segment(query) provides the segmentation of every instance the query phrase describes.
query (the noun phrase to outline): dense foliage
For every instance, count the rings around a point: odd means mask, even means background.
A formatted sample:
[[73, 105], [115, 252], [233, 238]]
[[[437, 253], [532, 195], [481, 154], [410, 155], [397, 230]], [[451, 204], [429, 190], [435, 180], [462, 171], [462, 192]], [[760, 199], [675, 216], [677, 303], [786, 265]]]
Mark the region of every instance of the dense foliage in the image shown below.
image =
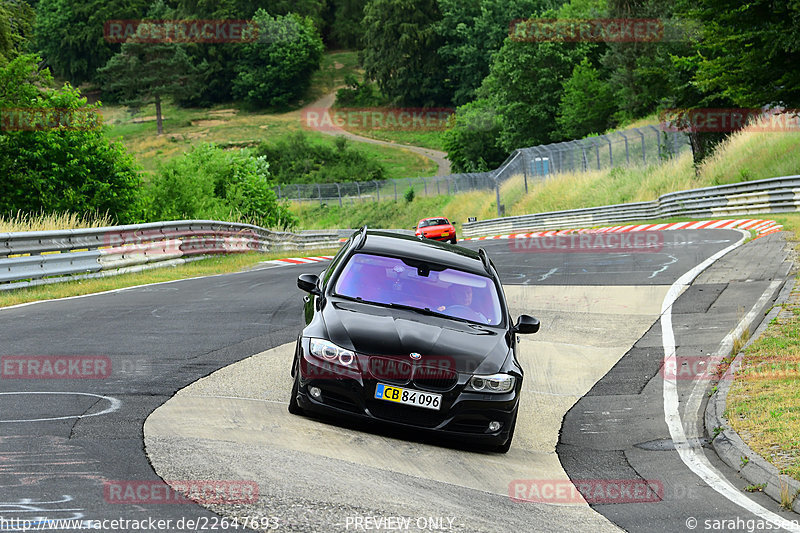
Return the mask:
[[0, 68], [0, 109], [4, 110], [0, 146], [0, 214], [20, 210], [28, 212], [106, 212], [123, 224], [138, 218], [138, 194], [139, 178], [134, 161], [121, 144], [109, 141], [102, 132], [94, 106], [88, 106], [77, 90], [67, 85], [59, 90], [40, 90], [53, 82], [48, 72], [37, 70], [38, 57], [23, 55]]
[[296, 221], [285, 204], [278, 201], [269, 176], [269, 165], [264, 157], [254, 157], [247, 151], [225, 151], [211, 144], [202, 144], [181, 158], [174, 159], [164, 165], [148, 188], [146, 218], [152, 220], [202, 219], [223, 220], [241, 220], [265, 227], [290, 228]]
[[310, 84], [311, 74], [319, 68], [324, 46], [321, 38], [310, 17], [302, 18], [296, 14], [274, 17], [263, 10], [258, 10], [253, 19], [259, 27], [259, 37], [255, 42], [242, 45], [241, 58], [235, 67], [236, 75], [233, 81], [233, 95], [252, 107], [283, 107], [303, 96]]
[[336, 137], [334, 148], [326, 144], [316, 144], [301, 132], [271, 143], [263, 143], [258, 149], [258, 153], [266, 158], [269, 163], [271, 173], [278, 183], [330, 183], [348, 181], [367, 181], [384, 179], [384, 168], [378, 163], [370, 160], [359, 150], [350, 146], [345, 137]]

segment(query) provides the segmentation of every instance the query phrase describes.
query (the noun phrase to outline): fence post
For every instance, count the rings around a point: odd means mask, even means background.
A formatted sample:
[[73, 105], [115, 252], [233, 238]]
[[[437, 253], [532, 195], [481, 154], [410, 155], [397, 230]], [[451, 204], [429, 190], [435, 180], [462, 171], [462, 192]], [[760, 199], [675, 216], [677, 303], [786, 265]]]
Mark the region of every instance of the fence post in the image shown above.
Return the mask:
[[319, 182], [317, 185], [318, 191], [318, 197], [320, 205], [322, 205], [321, 184], [320, 186]]
[[422, 179], [424, 187], [424, 193], [426, 197], [428, 195], [427, 190], [427, 180], [423, 177]]
[[643, 164], [646, 165], [646, 154], [645, 143], [645, 139], [644, 135], [638, 127], [635, 131], [640, 135], [641, 139], [642, 153], [643, 160]]
[[522, 159], [523, 159], [522, 163], [523, 169], [523, 174], [525, 193], [526, 195], [528, 192], [528, 181], [527, 181], [529, 169], [529, 163], [526, 159], [530, 157], [526, 158], [527, 152], [525, 152]]
[[609, 136], [605, 135], [602, 136], [606, 139], [607, 143], [608, 141], [609, 155], [609, 168], [613, 168], [613, 152], [612, 143]]
[[393, 179], [394, 190], [395, 202], [399, 201], [398, 200], [397, 183], [396, 179]]
[[500, 199], [499, 182], [496, 175], [495, 175], [494, 180], [495, 190], [496, 194], [497, 216], [500, 217], [502, 216], [501, 210]]
[[378, 181], [376, 180], [374, 180], [375, 184], [376, 184], [376, 188], [377, 202], [380, 202], [380, 186]]
[[436, 183], [437, 196], [440, 195], [440, 180], [438, 179], [437, 178]]
[[658, 129], [651, 125], [649, 125], [649, 129], [650, 127], [655, 133], [655, 137], [657, 146], [658, 156], [659, 163], [662, 159], [662, 153], [660, 139], [660, 133]]
[[627, 136], [621, 131], [617, 133], [619, 133], [624, 139], [625, 141], [626, 163], [626, 164], [630, 164], [629, 153], [629, 145]]
[[361, 199], [361, 200], [363, 204], [363, 198], [362, 198], [361, 197], [360, 186], [358, 181], [355, 182], [355, 183], [357, 187], [357, 195], [359, 199]]
[[298, 184], [296, 185], [297, 191], [297, 195], [298, 203], [302, 202], [301, 201], [300, 199], [301, 195], [300, 185]]
[[337, 188], [337, 192], [339, 204], [340, 207], [342, 207], [342, 203], [341, 188], [339, 183], [337, 182], [336, 184]]

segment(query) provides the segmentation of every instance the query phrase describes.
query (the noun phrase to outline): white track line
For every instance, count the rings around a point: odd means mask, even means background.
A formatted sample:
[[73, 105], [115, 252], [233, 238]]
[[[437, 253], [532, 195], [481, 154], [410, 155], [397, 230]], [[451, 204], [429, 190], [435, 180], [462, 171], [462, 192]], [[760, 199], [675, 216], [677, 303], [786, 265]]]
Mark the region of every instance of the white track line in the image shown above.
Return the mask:
[[[670, 376], [665, 371], [663, 393], [665, 421], [669, 429], [675, 448], [684, 464], [716, 491], [733, 503], [766, 521], [792, 532], [800, 532], [800, 525], [785, 519], [751, 500], [724, 478], [711, 464], [694, 438], [692, 442], [688, 442], [680, 415], [676, 376]], [[741, 245], [749, 236], [748, 232], [740, 230], [742, 238], [737, 242], [713, 255], [684, 274], [671, 286], [662, 303], [662, 340], [664, 351], [664, 368], [676, 368], [676, 343], [672, 323], [672, 306], [684, 287], [689, 285], [700, 273], [724, 255]]]

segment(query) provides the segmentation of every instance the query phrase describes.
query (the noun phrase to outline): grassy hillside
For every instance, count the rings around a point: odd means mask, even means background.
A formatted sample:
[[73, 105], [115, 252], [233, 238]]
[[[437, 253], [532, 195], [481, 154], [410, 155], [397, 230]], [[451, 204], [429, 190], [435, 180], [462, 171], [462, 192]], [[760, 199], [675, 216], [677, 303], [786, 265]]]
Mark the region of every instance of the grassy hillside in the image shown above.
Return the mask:
[[[730, 137], [702, 166], [696, 176], [689, 152], [664, 164], [560, 175], [535, 185], [529, 184], [529, 193], [525, 194], [521, 176], [508, 179], [501, 188], [501, 203], [505, 204], [507, 214], [513, 215], [650, 200], [667, 193], [680, 190], [795, 174], [800, 173], [800, 133], [742, 131]], [[450, 196], [418, 198], [411, 203], [389, 201], [358, 204], [341, 208], [337, 206], [321, 207], [312, 203], [294, 205], [293, 210], [300, 217], [302, 229], [357, 227], [364, 224], [377, 227], [411, 227], [420, 217], [442, 215], [463, 223], [470, 215], [481, 219], [496, 217], [495, 191], [479, 191]]]
[[[334, 137], [305, 129], [300, 109], [279, 112], [269, 111], [249, 111], [233, 106], [216, 106], [209, 108], [182, 108], [166, 103], [163, 107], [165, 135], [156, 136], [155, 105], [145, 106], [132, 116], [125, 106], [104, 105], [101, 109], [108, 137], [122, 141], [147, 173], [155, 171], [159, 164], [184, 153], [196, 144], [210, 142], [233, 147], [250, 146], [303, 129], [313, 142], [333, 146]], [[434, 175], [439, 168], [431, 160], [405, 149], [361, 143], [356, 146], [369, 158], [382, 164], [386, 168], [388, 178]], [[308, 97], [300, 104], [307, 105], [342, 85], [345, 74], [356, 70], [357, 52], [332, 52], [325, 55], [320, 69], [313, 78]]]

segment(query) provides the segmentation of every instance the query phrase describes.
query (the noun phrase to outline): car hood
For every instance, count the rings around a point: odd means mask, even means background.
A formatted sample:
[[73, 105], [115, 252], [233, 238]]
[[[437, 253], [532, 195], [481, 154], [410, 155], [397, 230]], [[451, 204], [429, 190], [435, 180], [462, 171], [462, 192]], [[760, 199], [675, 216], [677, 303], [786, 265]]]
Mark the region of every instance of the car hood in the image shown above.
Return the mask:
[[444, 318], [423, 315], [409, 310], [393, 309], [361, 303], [331, 300], [322, 312], [329, 339], [338, 345], [364, 355], [398, 356], [410, 360], [409, 355], [415, 352], [422, 355], [422, 361], [447, 359], [460, 372], [468, 373], [489, 374], [499, 372], [510, 351], [504, 329], [458, 322]]

